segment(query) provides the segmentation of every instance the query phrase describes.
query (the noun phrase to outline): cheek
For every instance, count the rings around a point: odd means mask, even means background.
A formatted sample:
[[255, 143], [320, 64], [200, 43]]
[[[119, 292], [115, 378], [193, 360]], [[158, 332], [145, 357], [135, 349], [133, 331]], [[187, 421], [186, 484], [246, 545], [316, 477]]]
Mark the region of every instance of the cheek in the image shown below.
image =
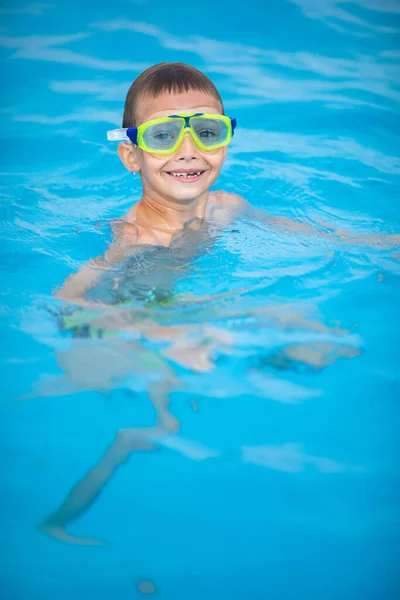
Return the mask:
[[208, 160], [209, 164], [210, 164], [216, 169], [220, 169], [226, 158], [227, 153], [227, 149], [228, 148], [224, 147], [219, 149], [214, 153], [209, 155]]
[[139, 163], [143, 175], [147, 175], [151, 176], [158, 173], [165, 165], [165, 160], [156, 157], [148, 153], [142, 152]]

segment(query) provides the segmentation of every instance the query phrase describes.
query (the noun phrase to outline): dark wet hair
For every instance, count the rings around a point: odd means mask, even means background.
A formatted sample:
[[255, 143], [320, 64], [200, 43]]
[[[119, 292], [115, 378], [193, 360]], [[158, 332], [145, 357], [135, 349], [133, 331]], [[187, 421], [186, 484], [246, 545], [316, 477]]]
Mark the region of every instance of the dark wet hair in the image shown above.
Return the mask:
[[125, 103], [122, 127], [132, 127], [137, 125], [136, 120], [136, 111], [139, 100], [143, 100], [148, 96], [156, 97], [165, 92], [170, 93], [184, 93], [191, 90], [202, 91], [209, 94], [220, 102], [223, 112], [223, 104], [219, 93], [212, 81], [203, 73], [194, 67], [184, 63], [159, 63], [142, 72], [132, 84], [128, 92]]

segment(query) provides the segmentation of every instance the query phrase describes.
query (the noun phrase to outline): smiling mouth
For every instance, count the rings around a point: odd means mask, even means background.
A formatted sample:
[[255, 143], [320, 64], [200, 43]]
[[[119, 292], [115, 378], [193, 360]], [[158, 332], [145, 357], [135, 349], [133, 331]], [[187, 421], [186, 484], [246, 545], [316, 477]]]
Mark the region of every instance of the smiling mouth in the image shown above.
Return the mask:
[[182, 182], [193, 182], [198, 181], [205, 172], [205, 170], [184, 170], [180, 171], [176, 170], [177, 171], [167, 171], [166, 173], [173, 178]]

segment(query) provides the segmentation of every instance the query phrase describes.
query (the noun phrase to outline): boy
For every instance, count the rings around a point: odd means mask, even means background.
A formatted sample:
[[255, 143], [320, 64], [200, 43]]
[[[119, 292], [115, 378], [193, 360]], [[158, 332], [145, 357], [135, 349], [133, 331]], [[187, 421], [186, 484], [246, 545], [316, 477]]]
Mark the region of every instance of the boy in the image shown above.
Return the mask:
[[[100, 305], [89, 301], [84, 295], [98, 283], [105, 270], [134, 254], [137, 246], [168, 246], [178, 243], [181, 234], [203, 230], [207, 235], [214, 228], [222, 229], [237, 216], [246, 204], [238, 195], [208, 191], [215, 182], [226, 157], [228, 144], [234, 132], [235, 120], [225, 116], [222, 101], [216, 88], [205, 75], [193, 67], [179, 63], [171, 64], [164, 63], [150, 68], [135, 80], [127, 94], [122, 127], [127, 128], [135, 143], [121, 129], [110, 133], [111, 139], [123, 138], [117, 150], [121, 161], [130, 172], [140, 174], [143, 190], [141, 199], [123, 216], [122, 220], [113, 224], [115, 241], [102, 257], [93, 260], [67, 279], [56, 296], [82, 306]], [[40, 526], [43, 531], [63, 541], [79, 543], [95, 543], [90, 539], [75, 538], [66, 532], [66, 526], [87, 510], [118, 467], [135, 450], [152, 448], [151, 440], [177, 430], [178, 422], [168, 411], [169, 393], [181, 385], [170, 366], [165, 363], [156, 367], [161, 380], [148, 383], [147, 391], [157, 413], [157, 427], [148, 430], [134, 429], [119, 431], [114, 442], [97, 465], [76, 485], [60, 508]], [[181, 364], [198, 371], [208, 370], [213, 367], [210, 356], [214, 341], [199, 345], [185, 340], [191, 328], [158, 326], [155, 322], [137, 320], [129, 327], [124, 313], [119, 319], [117, 310], [100, 318], [102, 330], [109, 328], [141, 332], [146, 338], [169, 340], [173, 345], [163, 353]], [[130, 358], [132, 350], [137, 362], [143, 353], [138, 343], [109, 339], [103, 349], [74, 348], [73, 356], [59, 356], [59, 360], [76, 382], [91, 369], [84, 360], [95, 351], [116, 355], [116, 365], [120, 371], [124, 361], [134, 369], [135, 359]], [[207, 337], [215, 338], [219, 333], [210, 329]], [[96, 363], [101, 369], [102, 359]], [[173, 277], [169, 277], [170, 288]]]
[[[118, 154], [125, 167], [132, 173], [139, 173], [143, 188], [142, 198], [119, 221], [114, 223], [115, 240], [103, 257], [92, 260], [77, 273], [68, 278], [57, 295], [73, 303], [94, 306], [85, 297], [86, 292], [95, 287], [104, 271], [133, 254], [138, 245], [168, 247], [179, 242], [182, 235], [202, 231], [212, 236], [213, 229], [223, 229], [243, 212], [250, 210], [249, 206], [239, 195], [208, 191], [216, 181], [227, 154], [227, 147], [234, 133], [235, 120], [225, 116], [222, 101], [216, 88], [205, 75], [193, 67], [180, 63], [162, 63], [147, 70], [134, 81], [127, 95], [123, 120], [123, 130], [109, 131], [109, 138], [120, 140]], [[97, 465], [73, 489], [62, 506], [40, 526], [43, 531], [63, 541], [85, 543], [96, 543], [90, 539], [77, 539], [66, 532], [67, 525], [84, 513], [96, 499], [117, 468], [135, 450], [152, 448], [152, 440], [178, 429], [178, 423], [168, 411], [169, 393], [181, 385], [166, 362], [161, 380], [149, 384], [148, 391], [158, 415], [157, 427], [146, 430], [132, 429], [119, 431], [114, 442]], [[191, 331], [185, 326], [161, 326], [148, 320], [126, 323], [126, 314], [119, 317], [117, 312], [101, 318], [101, 328], [107, 328], [107, 318], [111, 327], [127, 331], [138, 331], [148, 338], [171, 341], [172, 345], [164, 354], [180, 364], [198, 371], [210, 370], [213, 366], [211, 354], [214, 344], [220, 340], [229, 345], [228, 333], [209, 328], [207, 332], [208, 344], [186, 341]], [[108, 342], [109, 363], [113, 363], [115, 354], [120, 376], [132, 369], [131, 350], [140, 358], [141, 345], [117, 338]], [[294, 347], [288, 359], [310, 364], [319, 368], [339, 357], [340, 353], [332, 359], [330, 347], [322, 349], [314, 346], [312, 355]], [[256, 214], [273, 225], [282, 225], [311, 233], [309, 226]], [[85, 362], [88, 352], [83, 346], [73, 366], [69, 363], [66, 370], [73, 371], [78, 366], [85, 377], [89, 369]], [[293, 313], [287, 316], [276, 311], [276, 316], [288, 327], [299, 325], [299, 316]], [[327, 331], [324, 325], [302, 321], [301, 326]], [[365, 238], [358, 238], [358, 242], [366, 242]], [[102, 360], [98, 359], [97, 364], [101, 368]], [[113, 371], [108, 378], [113, 379]]]

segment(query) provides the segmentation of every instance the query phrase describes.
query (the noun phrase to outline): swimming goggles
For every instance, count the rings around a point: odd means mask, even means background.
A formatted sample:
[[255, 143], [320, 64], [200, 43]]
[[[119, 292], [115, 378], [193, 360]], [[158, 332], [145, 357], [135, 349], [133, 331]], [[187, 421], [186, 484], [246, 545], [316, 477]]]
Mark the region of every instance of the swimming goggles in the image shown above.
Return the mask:
[[132, 127], [107, 131], [107, 140], [112, 141], [129, 141], [143, 150], [155, 154], [170, 154], [175, 153], [182, 143], [185, 133], [188, 131], [196, 145], [203, 151], [212, 151], [227, 145], [232, 139], [236, 125], [236, 119], [222, 115], [198, 113], [190, 114], [171, 115], [146, 122], [137, 127]]

